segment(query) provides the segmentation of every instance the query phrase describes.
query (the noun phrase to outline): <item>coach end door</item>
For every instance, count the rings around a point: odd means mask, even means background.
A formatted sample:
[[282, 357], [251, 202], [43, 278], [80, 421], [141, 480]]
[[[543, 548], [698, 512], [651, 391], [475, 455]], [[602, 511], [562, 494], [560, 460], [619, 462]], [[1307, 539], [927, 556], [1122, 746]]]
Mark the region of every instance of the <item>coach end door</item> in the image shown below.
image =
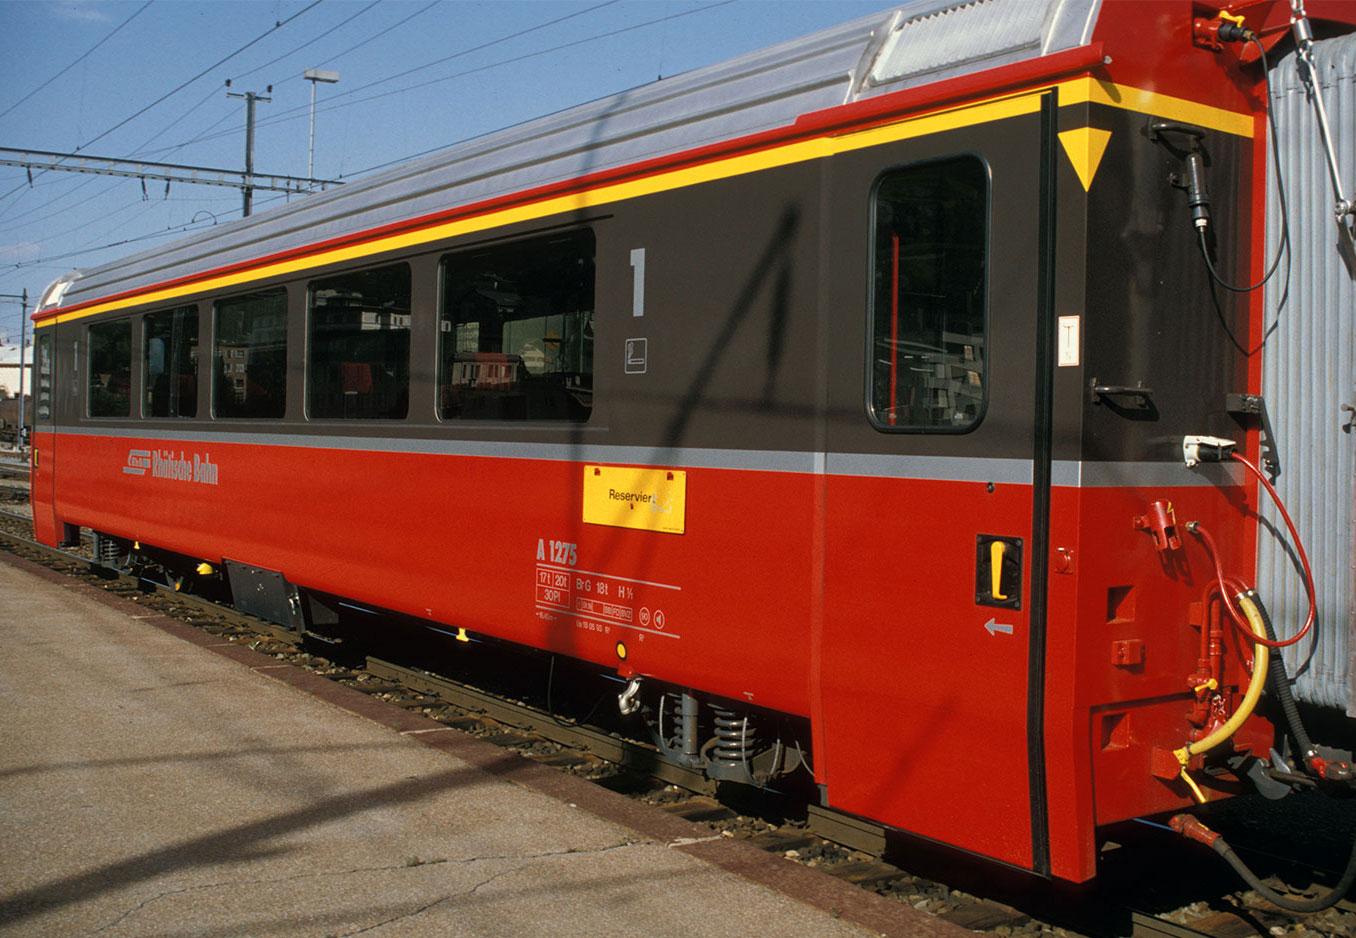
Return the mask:
[[1051, 96], [1033, 95], [897, 125], [897, 141], [836, 155], [831, 176], [832, 235], [828, 253], [824, 540], [824, 602], [818, 661], [820, 776], [829, 805], [1029, 869], [1048, 870], [1041, 742], [1042, 611], [1048, 486], [1048, 315]]

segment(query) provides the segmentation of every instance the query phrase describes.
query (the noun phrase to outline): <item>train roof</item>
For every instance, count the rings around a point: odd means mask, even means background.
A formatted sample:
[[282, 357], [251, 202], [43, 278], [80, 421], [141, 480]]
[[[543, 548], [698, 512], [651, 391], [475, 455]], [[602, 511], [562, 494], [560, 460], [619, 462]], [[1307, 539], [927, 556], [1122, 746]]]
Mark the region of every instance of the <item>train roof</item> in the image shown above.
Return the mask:
[[710, 66], [668, 78], [466, 141], [384, 171], [111, 263], [66, 274], [45, 290], [37, 311], [78, 304], [227, 266], [465, 205], [792, 124], [804, 114], [993, 67], [1020, 62], [1087, 44], [1101, 0], [914, 0], [899, 7]]

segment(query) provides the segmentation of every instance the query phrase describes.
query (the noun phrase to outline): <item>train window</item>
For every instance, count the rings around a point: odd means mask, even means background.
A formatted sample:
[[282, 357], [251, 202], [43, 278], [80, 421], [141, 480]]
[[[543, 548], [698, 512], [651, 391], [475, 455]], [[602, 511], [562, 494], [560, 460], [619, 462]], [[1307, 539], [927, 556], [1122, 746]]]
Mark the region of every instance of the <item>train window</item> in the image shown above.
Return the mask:
[[218, 417], [280, 418], [285, 414], [287, 297], [285, 288], [275, 288], [221, 300], [215, 304], [214, 376], [213, 385], [213, 414]]
[[147, 417], [196, 417], [198, 377], [198, 339], [199, 333], [198, 310], [195, 305], [148, 313], [143, 319], [144, 351], [144, 386], [143, 415]]
[[35, 348], [37, 371], [36, 406], [36, 419], [46, 421], [52, 418], [53, 375], [52, 336], [46, 333], [38, 337]]
[[592, 230], [585, 229], [469, 250], [444, 257], [441, 271], [440, 348], [438, 413], [441, 418], [456, 419], [587, 421], [592, 408], [594, 324], [595, 240]]
[[309, 285], [308, 380], [307, 409], [311, 418], [404, 418], [408, 413], [411, 312], [411, 277], [409, 265], [401, 264], [314, 281]]
[[877, 428], [909, 430], [968, 430], [982, 418], [986, 397], [988, 173], [983, 161], [968, 156], [889, 171], [878, 181], [874, 199], [874, 262], [868, 398], [871, 418]]
[[131, 409], [131, 320], [123, 320], [91, 325], [88, 330], [89, 344], [88, 411], [90, 417], [129, 417]]

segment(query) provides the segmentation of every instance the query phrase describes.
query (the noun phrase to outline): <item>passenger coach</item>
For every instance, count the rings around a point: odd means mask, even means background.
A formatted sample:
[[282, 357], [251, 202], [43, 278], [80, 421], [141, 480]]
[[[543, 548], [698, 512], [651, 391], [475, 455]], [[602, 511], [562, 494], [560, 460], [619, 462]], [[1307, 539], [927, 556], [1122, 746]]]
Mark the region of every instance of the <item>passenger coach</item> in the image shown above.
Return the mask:
[[[157, 563], [188, 586], [223, 580], [243, 609], [320, 633], [339, 621], [342, 600], [586, 662], [629, 683], [620, 703], [646, 713], [667, 756], [717, 777], [761, 784], [788, 772], [812, 772], [827, 807], [1055, 878], [1093, 877], [1099, 826], [1243, 790], [1249, 780], [1322, 769], [1253, 710], [1266, 640], [1242, 583], [1255, 580], [1260, 538], [1256, 511], [1269, 500], [1231, 450], [1255, 463], [1263, 437], [1256, 414], [1269, 309], [1252, 285], [1266, 274], [1268, 128], [1264, 62], [1291, 49], [1291, 9], [1282, 2], [917, 1], [893, 11], [563, 112], [54, 283], [36, 316], [39, 391], [32, 490], [37, 534], [51, 544], [92, 528], [105, 563]], [[1320, 34], [1350, 31], [1351, 7], [1312, 0], [1309, 11]], [[1277, 620], [1283, 640], [1301, 625]]]

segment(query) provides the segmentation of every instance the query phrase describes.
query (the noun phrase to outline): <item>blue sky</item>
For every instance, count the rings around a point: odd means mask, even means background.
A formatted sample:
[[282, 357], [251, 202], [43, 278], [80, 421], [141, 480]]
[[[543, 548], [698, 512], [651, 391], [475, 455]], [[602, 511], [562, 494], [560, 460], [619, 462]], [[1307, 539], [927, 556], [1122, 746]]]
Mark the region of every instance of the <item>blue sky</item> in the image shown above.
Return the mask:
[[[226, 91], [271, 91], [271, 102], [258, 102], [254, 166], [258, 172], [306, 176], [310, 86], [301, 76], [306, 67], [339, 71], [340, 83], [317, 87], [315, 176], [346, 178], [486, 132], [889, 8], [882, 0], [491, 0], [150, 0], [0, 0], [0, 146], [230, 168], [244, 165], [244, 103]], [[97, 264], [171, 240], [187, 226], [206, 226], [240, 217], [239, 190], [150, 181], [35, 170], [31, 186], [25, 169], [0, 166], [0, 294], [39, 294], [48, 283], [70, 268]], [[0, 337], [17, 342], [20, 316], [18, 304], [0, 299]], [[277, 193], [255, 193], [255, 213], [266, 212]]]

